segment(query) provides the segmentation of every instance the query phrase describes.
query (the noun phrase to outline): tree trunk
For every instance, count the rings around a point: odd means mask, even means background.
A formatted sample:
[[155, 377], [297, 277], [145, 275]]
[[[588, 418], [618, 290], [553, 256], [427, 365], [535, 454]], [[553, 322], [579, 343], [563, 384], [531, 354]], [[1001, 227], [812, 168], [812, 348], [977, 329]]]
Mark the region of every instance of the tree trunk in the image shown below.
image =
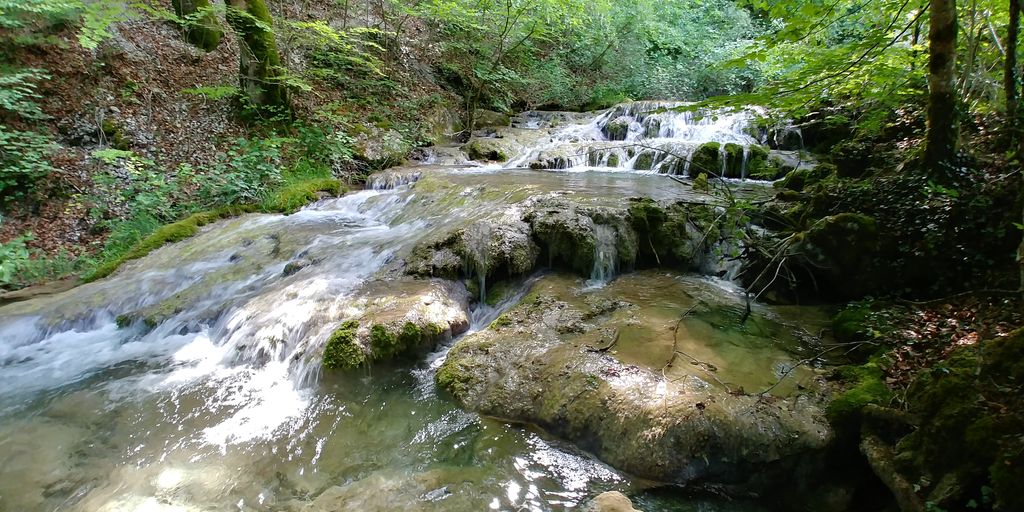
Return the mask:
[[1019, 131], [1020, 127], [1018, 116], [1018, 94], [1017, 90], [1018, 84], [1017, 53], [1020, 19], [1020, 0], [1009, 0], [1009, 23], [1007, 33], [1004, 68], [1004, 90], [1006, 98], [1006, 119], [1008, 147], [1012, 150], [1017, 148], [1017, 144], [1020, 139]]
[[[219, 22], [213, 12], [208, 11], [196, 20], [188, 20], [184, 26], [186, 40], [192, 44], [206, 51], [211, 51], [219, 45], [223, 35]], [[210, 8], [210, 0], [172, 0], [172, 4], [176, 14], [180, 18], [190, 17], [202, 9]]]
[[259, 110], [280, 109], [279, 113], [286, 113], [289, 109], [287, 89], [283, 81], [284, 72], [272, 28], [273, 19], [263, 0], [228, 0], [229, 5], [227, 13], [228, 22], [238, 36], [240, 49], [240, 82], [241, 88], [250, 104]]
[[930, 0], [929, 55], [929, 97], [927, 113], [927, 130], [924, 162], [928, 172], [939, 181], [948, 182], [953, 177], [959, 133], [959, 124], [955, 83], [957, 27], [956, 0]]

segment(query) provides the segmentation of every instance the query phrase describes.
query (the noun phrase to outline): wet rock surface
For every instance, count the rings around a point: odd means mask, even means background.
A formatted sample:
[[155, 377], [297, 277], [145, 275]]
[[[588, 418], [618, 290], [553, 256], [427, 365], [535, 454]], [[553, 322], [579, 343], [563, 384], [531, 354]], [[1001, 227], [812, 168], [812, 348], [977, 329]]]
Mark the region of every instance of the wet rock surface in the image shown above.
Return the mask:
[[457, 342], [437, 375], [437, 383], [466, 407], [486, 415], [534, 424], [574, 443], [617, 468], [646, 478], [675, 483], [699, 482], [733, 485], [738, 489], [759, 489], [778, 481], [799, 464], [818, 457], [832, 435], [822, 413], [823, 398], [813, 370], [792, 367], [806, 340], [786, 339], [789, 330], [767, 312], [757, 313], [744, 328], [728, 325], [740, 316], [735, 304], [715, 302], [705, 284], [678, 282], [666, 276], [644, 273], [627, 276], [596, 292], [578, 292], [566, 278], [551, 277], [541, 280], [519, 306], [500, 317], [487, 329]]

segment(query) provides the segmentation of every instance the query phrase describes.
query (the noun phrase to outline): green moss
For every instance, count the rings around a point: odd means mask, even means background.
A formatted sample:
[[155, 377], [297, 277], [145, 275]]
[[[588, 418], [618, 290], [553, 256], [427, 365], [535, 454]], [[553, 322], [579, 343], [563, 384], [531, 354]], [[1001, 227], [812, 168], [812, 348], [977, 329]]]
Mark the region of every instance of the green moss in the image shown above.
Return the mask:
[[695, 179], [692, 186], [695, 191], [699, 191], [706, 192], [710, 191], [710, 186], [708, 181], [708, 177], [706, 173], [701, 172]]
[[446, 330], [439, 325], [431, 323], [421, 327], [412, 322], [405, 322], [399, 329], [395, 330], [383, 324], [377, 324], [371, 327], [370, 334], [370, 343], [371, 353], [374, 360], [388, 359], [403, 355], [417, 348], [438, 340]]
[[740, 178], [742, 173], [744, 154], [744, 149], [742, 145], [731, 143], [727, 143], [724, 147], [726, 164], [725, 169], [725, 177], [734, 178]]
[[466, 152], [467, 156], [472, 160], [504, 162], [509, 159], [508, 149], [497, 139], [475, 139], [462, 147], [462, 150]]
[[345, 192], [340, 180], [330, 178], [306, 180], [288, 185], [283, 188], [272, 193], [261, 205], [262, 211], [291, 214], [307, 204], [316, 200], [319, 192], [325, 192], [337, 197]]
[[269, 10], [263, 0], [234, 0], [229, 3], [226, 17], [229, 24], [244, 43], [248, 51], [239, 52], [240, 58], [239, 67], [241, 87], [251, 105], [261, 111], [269, 109], [270, 114], [280, 114], [282, 109], [288, 111], [288, 91], [283, 79], [285, 70], [281, 64], [280, 58], [273, 31], [273, 19]]
[[199, 228], [220, 219], [235, 216], [254, 211], [252, 206], [231, 206], [194, 214], [180, 221], [162, 226], [150, 235], [141, 241], [126, 253], [104, 262], [83, 277], [84, 282], [91, 282], [111, 274], [127, 261], [141, 258], [168, 243], [176, 242], [190, 237], [197, 233]]
[[830, 422], [841, 432], [856, 432], [860, 422], [860, 413], [865, 406], [871, 404], [883, 405], [888, 403], [893, 395], [883, 381], [883, 372], [876, 359], [861, 366], [848, 366], [839, 368], [837, 372], [842, 380], [849, 383], [850, 387], [834, 398], [827, 408], [826, 415]]
[[618, 167], [620, 163], [620, 159], [618, 154], [613, 153], [609, 155], [607, 162], [607, 167]]
[[110, 275], [126, 262], [143, 257], [166, 244], [183, 240], [195, 235], [201, 227], [221, 219], [259, 211], [271, 213], [292, 213], [299, 208], [317, 198], [317, 192], [327, 192], [337, 196], [345, 192], [340, 180], [316, 178], [292, 183], [281, 189], [271, 192], [259, 207], [252, 205], [241, 205], [227, 206], [212, 210], [193, 214], [186, 218], [160, 227], [125, 253], [111, 257], [83, 276], [84, 282], [91, 282]]
[[435, 381], [440, 388], [445, 390], [460, 400], [464, 400], [472, 383], [475, 380], [470, 368], [463, 362], [456, 352], [460, 347], [456, 346], [443, 365], [439, 368], [435, 378]]
[[834, 165], [822, 163], [811, 169], [798, 169], [790, 172], [781, 181], [776, 183], [775, 186], [800, 192], [830, 177], [835, 175], [836, 171]]
[[172, 0], [172, 5], [178, 18], [190, 17], [203, 8], [207, 11], [199, 19], [186, 23], [184, 27], [186, 39], [194, 45], [208, 52], [214, 50], [219, 44], [223, 36], [223, 32], [215, 14], [210, 9], [211, 5], [209, 0]]
[[322, 363], [323, 367], [328, 370], [353, 369], [363, 365], [366, 361], [366, 354], [357, 341], [357, 331], [360, 324], [356, 321], [346, 321], [337, 329], [333, 332], [324, 348]]
[[130, 150], [130, 141], [124, 134], [120, 126], [108, 117], [101, 122], [101, 129], [108, 145], [113, 148], [124, 151]]
[[779, 201], [786, 202], [796, 202], [800, 201], [803, 197], [801, 193], [794, 190], [785, 189], [780, 191], [775, 195], [775, 199]]
[[861, 304], [854, 304], [847, 307], [835, 316], [833, 320], [833, 333], [836, 339], [841, 342], [847, 342], [864, 341], [870, 338], [871, 329], [869, 320], [872, 311], [869, 306]]
[[490, 324], [488, 328], [494, 330], [509, 326], [513, 323], [510, 317], [506, 314], [503, 314], [498, 317]]
[[696, 173], [706, 173], [712, 176], [719, 176], [721, 169], [721, 145], [716, 142], [710, 142], [701, 145], [694, 153], [691, 159], [690, 170], [691, 174]]
[[955, 499], [962, 502], [979, 497], [987, 486], [994, 490], [995, 500], [1001, 510], [1021, 510], [1024, 503], [1019, 487], [1024, 478], [1024, 462], [1020, 459], [1024, 450], [1024, 408], [1019, 395], [1020, 383], [1024, 381], [1024, 328], [976, 346], [958, 347], [944, 362], [918, 374], [907, 391], [907, 401], [911, 411], [920, 418], [919, 428], [900, 442], [899, 448], [905, 458], [913, 459], [920, 470], [935, 474], [956, 473], [963, 485]]
[[649, 151], [644, 152], [639, 154], [634, 163], [633, 168], [635, 170], [649, 170], [652, 168], [654, 159], [654, 153]]

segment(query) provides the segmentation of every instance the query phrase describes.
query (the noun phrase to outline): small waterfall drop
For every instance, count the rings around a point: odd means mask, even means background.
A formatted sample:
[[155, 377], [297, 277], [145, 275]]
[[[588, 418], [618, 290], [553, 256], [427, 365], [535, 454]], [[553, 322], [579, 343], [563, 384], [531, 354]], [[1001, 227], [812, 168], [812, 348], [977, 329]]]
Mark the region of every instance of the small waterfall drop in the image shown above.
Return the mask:
[[587, 283], [587, 287], [599, 287], [603, 286], [613, 279], [617, 272], [618, 253], [617, 248], [617, 234], [615, 229], [609, 226], [598, 224], [594, 226], [595, 244], [594, 265], [590, 279]]

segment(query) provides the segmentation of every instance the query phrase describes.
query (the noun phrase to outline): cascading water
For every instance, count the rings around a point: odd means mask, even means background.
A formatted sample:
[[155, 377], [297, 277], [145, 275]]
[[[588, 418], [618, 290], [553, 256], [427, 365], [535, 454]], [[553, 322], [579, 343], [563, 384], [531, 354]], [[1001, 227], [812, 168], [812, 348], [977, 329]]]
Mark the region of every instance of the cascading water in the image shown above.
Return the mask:
[[[613, 108], [587, 122], [567, 126], [554, 133], [547, 142], [513, 160], [510, 166], [558, 170], [622, 170], [690, 176], [695, 154], [701, 146], [710, 143], [717, 147], [719, 168], [703, 169], [727, 177], [747, 179], [752, 146], [770, 143], [775, 147], [784, 147], [800, 130], [784, 124], [771, 130], [763, 130], [754, 122], [765, 113], [757, 107], [736, 111], [686, 110], [691, 104], [678, 102], [634, 102]], [[727, 151], [733, 144], [741, 152], [736, 154]]]
[[[626, 490], [644, 485], [565, 445], [532, 432], [465, 412], [432, 391], [432, 374], [448, 349], [443, 348], [412, 369], [387, 365], [350, 373], [323, 373], [319, 358], [320, 348], [343, 319], [357, 317], [366, 305], [362, 290], [408, 254], [425, 237], [469, 222], [533, 194], [570, 193], [615, 206], [634, 196], [699, 201], [701, 197], [656, 176], [603, 173], [544, 173], [463, 167], [455, 169], [430, 169], [456, 184], [454, 193], [434, 194], [413, 185], [428, 168], [417, 168], [372, 182], [374, 189], [316, 203], [292, 215], [249, 215], [216, 223], [191, 239], [167, 246], [126, 266], [114, 276], [64, 293], [0, 307], [0, 510], [167, 511], [222, 510], [336, 510], [333, 506], [356, 510], [557, 510], [577, 507], [597, 490], [613, 487]], [[529, 162], [557, 147], [589, 148], [583, 160], [566, 159], [568, 167], [636, 167], [649, 157], [652, 171], [690, 163], [657, 153], [629, 153], [629, 140], [676, 147], [707, 139], [752, 140], [741, 132], [744, 114], [704, 119], [693, 113], [650, 112], [650, 105], [633, 105], [607, 112], [591, 122], [573, 124], [580, 116], [564, 116], [552, 137], [513, 162]], [[618, 259], [615, 229], [597, 224], [592, 286], [614, 278]], [[493, 308], [482, 304], [474, 314], [473, 329], [483, 328], [522, 296], [525, 286]], [[623, 116], [629, 120], [624, 140], [610, 141], [602, 131]], [[467, 265], [485, 276], [487, 262], [482, 255]], [[487, 254], [484, 246], [470, 254]]]
[[614, 228], [604, 225], [598, 224], [594, 226], [595, 242], [594, 267], [590, 279], [587, 284], [591, 287], [598, 287], [602, 286], [615, 277], [617, 270], [618, 255], [616, 246], [618, 241], [617, 234]]

